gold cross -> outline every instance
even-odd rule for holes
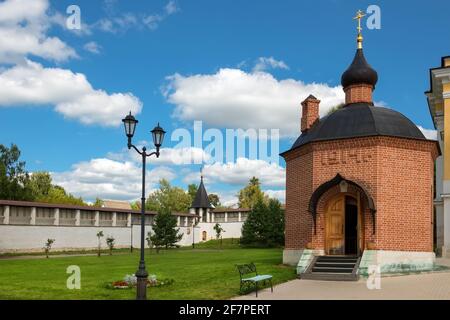
[[[357,20],[358,20],[358,28],[357,26],[358,33],[361,33],[362,29],[361,24],[361,19],[366,16],[361,10],[358,10],[356,16],[352,19]]]

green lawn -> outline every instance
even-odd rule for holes
[[[225,299],[239,294],[239,276],[235,268],[235,264],[240,263],[255,262],[259,273],[268,273],[274,275],[274,284],[282,282],[295,278],[294,268],[281,265],[282,257],[282,249],[247,249],[237,248],[229,243],[224,241],[224,249],[218,249],[215,244],[207,243],[194,250],[186,248],[167,250],[162,250],[159,254],[146,252],[147,271],[151,274],[156,274],[159,279],[172,278],[175,282],[171,285],[163,287],[149,288],[148,294],[150,299]],[[69,257],[61,257],[53,256],[48,259],[10,260],[0,260],[0,299],[134,299],[136,289],[114,290],[105,288],[106,283],[123,279],[125,274],[131,274],[136,271],[138,260],[138,249],[131,253],[122,253],[111,256],[104,255],[99,258],[95,256]],[[66,288],[66,282],[68,275],[65,269],[70,265],[78,265],[81,269],[81,290],[70,290]]]

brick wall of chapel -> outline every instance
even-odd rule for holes
[[[316,249],[324,249],[324,220],[323,198],[318,204],[317,234],[313,235],[312,217],[308,210],[309,200],[313,191],[323,183],[333,178],[338,172],[347,179],[354,181],[366,189],[372,197],[377,208],[376,221],[377,228],[376,234],[372,236],[372,218],[364,203],[364,224],[366,243],[370,241],[375,243],[377,249],[409,251],[432,251],[432,188],[434,161],[436,147],[434,142],[385,137],[368,137],[314,143],[295,150],[286,156],[286,249],[303,249],[310,241]],[[323,197],[331,196],[329,191]]]

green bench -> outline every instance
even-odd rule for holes
[[[246,287],[255,287],[256,291],[256,297],[258,297],[258,283],[261,282],[265,285],[268,280],[270,282],[271,292],[273,292],[272,279],[272,275],[258,275],[255,264],[253,263],[248,264],[236,265],[240,276],[240,291],[242,294],[242,289]],[[255,276],[251,277],[246,277],[247,275],[255,273]]]

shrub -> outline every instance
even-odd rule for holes
[[[100,257],[101,253],[101,238],[104,236],[103,231],[99,231],[97,234],[98,242],[98,249],[97,256]]]
[[[108,247],[109,247],[110,253],[111,256],[112,254],[112,252],[114,248],[115,244],[115,238],[111,236],[110,236],[106,238],[106,242]]]
[[[44,249],[46,256],[46,258],[49,258],[49,253],[51,249],[52,245],[55,241],[55,239],[47,239],[47,242],[45,244]]]

